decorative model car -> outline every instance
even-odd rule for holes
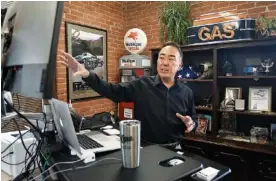
[[[84,64],[86,69],[93,70],[97,67],[102,67],[103,65],[103,60],[99,59],[97,56],[87,52],[82,53],[81,55],[77,55],[75,58],[79,63]]]

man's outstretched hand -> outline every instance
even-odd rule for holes
[[[89,71],[84,68],[77,60],[68,53],[61,51],[62,55],[60,56],[59,56],[61,60],[60,59],[60,63],[61,63],[66,66],[72,70],[74,76],[80,76],[84,78],[88,77],[89,75]]]
[[[176,113],[176,116],[181,119],[186,126],[187,128],[185,131],[185,133],[188,133],[192,131],[195,125],[194,122],[190,116],[184,116],[178,113]]]

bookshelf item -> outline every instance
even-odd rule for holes
[[[240,111],[244,111],[245,107],[245,100],[243,99],[236,99],[235,102],[235,110]]]
[[[249,87],[249,99],[248,97],[249,102],[248,105],[249,103],[248,109],[251,111],[266,111],[270,112],[271,110],[271,87]]]

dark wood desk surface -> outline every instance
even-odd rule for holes
[[[187,153],[184,149],[184,156],[190,157],[201,162],[205,168],[209,166],[210,166],[219,170],[220,170],[219,174],[212,180],[214,181],[226,181],[227,179],[227,175],[228,175],[232,172],[229,168],[218,163],[198,155],[188,152]],[[59,162],[70,161],[75,161],[79,159],[78,157],[70,155],[70,151],[66,148],[63,148],[63,149],[57,152],[52,153],[49,161],[51,165],[52,164]],[[82,177],[85,177],[85,172],[81,170],[81,174],[78,169],[77,171],[71,171],[63,172],[58,174],[59,180],[70,181],[77,181],[81,180]],[[71,168],[73,167],[84,166],[85,164],[81,162],[73,164],[64,164],[58,165],[55,167],[55,171],[59,171]],[[118,151],[109,151],[111,152],[100,153],[96,154],[96,158],[104,157],[105,156],[113,153]],[[180,179],[183,181],[196,181],[191,177],[192,173],[191,175],[184,177],[186,178]],[[72,172],[76,172],[74,173],[78,175],[77,176],[72,178]],[[95,180],[99,181],[99,178],[95,178]],[[103,170],[103,174],[108,174],[104,171]],[[93,179],[90,174],[90,179],[93,180]],[[144,147],[148,145],[142,144]],[[88,168],[87,171],[89,172]],[[87,177],[89,174],[88,172]]]

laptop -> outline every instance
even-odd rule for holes
[[[57,131],[60,138],[72,149],[78,153],[81,154],[88,151],[95,153],[117,150],[121,148],[119,136],[114,135],[110,136],[104,134],[98,131],[85,130],[78,133],[76,133],[73,124],[69,109],[68,104],[62,101],[53,98],[50,102],[54,120]]]

